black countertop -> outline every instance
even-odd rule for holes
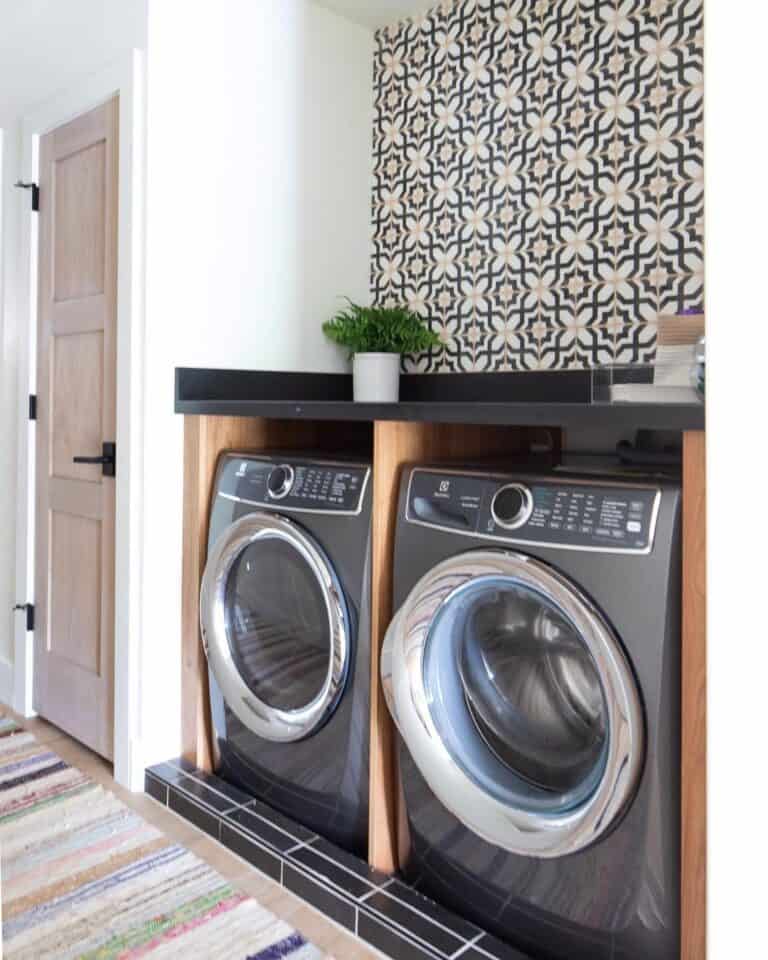
[[[406,375],[401,378],[401,402],[393,404],[353,403],[351,375],[344,374],[295,373],[194,368],[177,368],[175,382],[175,412],[190,415],[214,415],[342,421],[394,420],[459,423],[667,430],[704,430],[706,412],[702,403],[624,403],[596,401],[599,372],[587,371],[444,375]]]

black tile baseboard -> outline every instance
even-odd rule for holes
[[[294,833],[284,824],[271,823],[262,810],[257,811],[249,805],[230,812],[227,820],[237,827],[242,833],[266,843],[272,848],[282,853],[296,847],[297,843],[306,842],[312,839],[312,834],[299,828]]]
[[[269,850],[266,846],[256,842],[254,838],[245,834],[231,826],[229,822],[222,820],[220,827],[220,840],[223,845],[277,882],[282,882],[282,872],[283,862],[280,856]]]
[[[434,920],[429,914],[414,909],[394,895],[390,895],[391,888],[375,892],[366,902],[366,907],[375,913],[376,917],[402,936],[407,936],[436,951],[437,955],[451,957],[465,945],[465,939],[448,926]],[[473,937],[480,934],[480,930],[474,930]],[[430,906],[429,901],[424,906]]]
[[[370,896],[376,892],[377,887],[364,879],[359,873],[336,861],[326,852],[315,849],[315,844],[311,844],[292,853],[291,860],[307,875],[313,877],[329,889],[334,891],[339,895],[355,900]]]
[[[531,960],[529,955],[500,941],[488,934],[484,934],[478,941],[474,943],[466,953],[462,955],[462,960],[466,957],[470,960]]]
[[[201,805],[190,799],[176,787],[169,785],[168,800],[167,804],[170,809],[188,821],[214,838],[218,840],[220,829],[220,816]]]
[[[397,879],[384,874],[215,775],[204,773],[182,758],[148,768],[145,774],[146,793],[213,837],[244,860],[383,953],[399,960],[451,960],[455,957],[471,960],[531,960],[527,955],[515,950],[420,894]]]
[[[403,932],[396,929],[381,921],[376,915],[363,910],[358,917],[358,936],[383,953],[399,960],[423,960],[428,957],[434,959],[449,956],[421,945],[412,940]]]
[[[287,862],[283,869],[283,885],[298,896],[304,899],[325,915],[351,931],[356,933],[357,913],[357,904],[352,900],[334,891],[321,880],[313,877]]]
[[[148,773],[145,773],[145,791],[150,797],[167,806],[168,802],[168,785]]]

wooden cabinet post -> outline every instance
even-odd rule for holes
[[[707,841],[706,796],[707,731],[706,720],[706,478],[705,435],[703,431],[685,432],[683,439],[682,664],[681,811],[681,960],[703,960],[706,956],[706,845]]]

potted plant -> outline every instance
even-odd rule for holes
[[[400,355],[414,354],[439,345],[440,341],[437,335],[426,327],[421,318],[404,307],[365,307],[348,300],[348,306],[323,324],[323,331],[330,339],[348,349],[353,360],[354,400],[360,402],[397,402],[399,394]]]

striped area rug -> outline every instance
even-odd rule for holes
[[[317,960],[325,955],[252,898],[232,888],[224,879],[183,847],[176,845],[76,768],[70,766],[10,719],[0,717],[0,843],[2,879],[3,956],[8,960],[141,958],[236,958],[240,960]]]

